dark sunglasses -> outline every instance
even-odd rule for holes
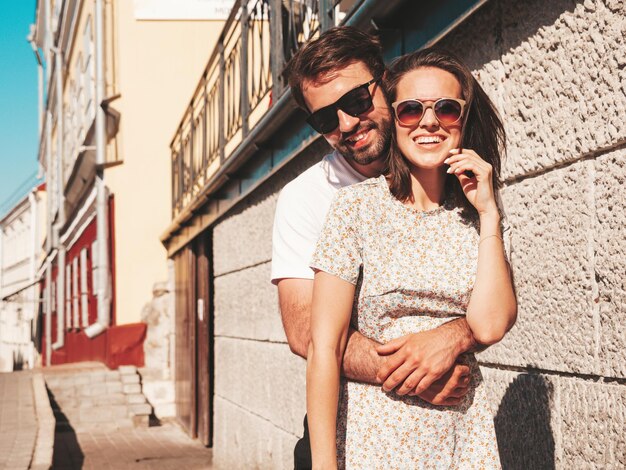
[[[370,85],[379,81],[380,77],[371,80],[349,91],[342,96],[334,103],[319,109],[308,116],[306,120],[309,125],[316,131],[322,134],[328,133],[336,129],[339,125],[339,119],[336,113],[338,109],[353,117],[357,117],[370,109],[373,103],[372,96],[369,90]]]
[[[461,119],[466,102],[460,99],[446,98],[441,98],[434,101],[427,101],[431,104],[427,105],[422,101],[415,99],[409,99],[392,103],[392,107],[396,118],[402,125],[413,126],[419,124],[423,117],[427,109],[432,109],[437,120],[444,125],[450,125],[456,123]]]

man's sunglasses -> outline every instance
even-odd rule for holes
[[[409,126],[415,126],[421,121],[427,109],[432,109],[436,118],[440,124],[447,125],[455,124],[461,119],[466,102],[460,99],[446,98],[441,98],[434,101],[428,101],[428,105],[421,101],[416,99],[409,99],[392,103],[392,107],[396,118],[401,124]]]
[[[339,126],[339,119],[337,113],[338,109],[353,117],[357,117],[370,109],[373,103],[372,96],[369,90],[370,85],[379,81],[380,77],[371,80],[349,91],[342,96],[334,103],[319,109],[308,116],[306,120],[309,125],[316,131],[322,134],[330,133]]]

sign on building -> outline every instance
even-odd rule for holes
[[[134,6],[134,15],[137,20],[226,20],[228,17],[234,4],[234,0],[133,0]]]

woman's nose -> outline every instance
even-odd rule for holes
[[[431,106],[424,111],[424,113],[420,122],[420,126],[423,127],[429,127],[438,126],[439,122]]]

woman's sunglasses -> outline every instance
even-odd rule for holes
[[[392,103],[396,119],[403,125],[412,126],[419,124],[423,117],[427,109],[432,109],[436,118],[440,124],[447,125],[453,125],[461,119],[466,102],[460,99],[446,98],[441,98],[434,101],[429,101],[428,105],[421,101],[416,99],[409,99]]]
[[[308,116],[306,120],[309,125],[316,131],[322,134],[330,133],[339,126],[339,119],[336,111],[340,109],[347,114],[353,117],[357,117],[370,109],[373,103],[372,96],[369,90],[369,86],[374,83],[378,82],[381,78],[375,78],[349,91],[342,96],[334,103],[319,109]]]

